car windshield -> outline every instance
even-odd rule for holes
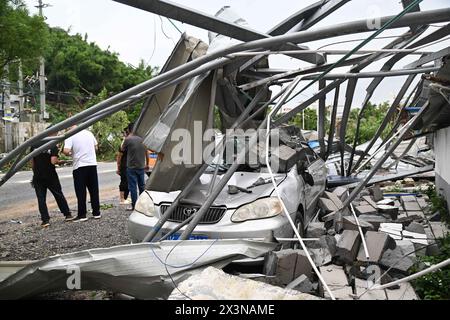
[[[244,148],[248,148],[250,137],[245,135],[234,135],[230,136],[226,135],[225,138],[225,148],[223,154],[218,154],[216,155],[206,171],[208,173],[214,173],[218,165],[219,172],[224,172],[228,170],[231,166],[239,154]],[[245,159],[238,169],[238,171],[242,171],[253,172],[258,171],[261,167],[261,166],[255,153],[250,152]],[[222,137],[218,136],[220,137],[216,137],[216,141],[220,141]]]

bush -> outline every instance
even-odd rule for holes
[[[430,300],[446,300],[450,299],[450,267],[448,266],[433,273],[428,274],[417,279],[411,282],[417,292],[421,299]],[[429,266],[436,264],[448,259],[450,256],[450,234],[447,234],[444,238],[437,241],[440,248],[440,254],[436,256],[425,256],[419,258],[419,263],[423,263]],[[412,271],[418,271],[417,267]]]

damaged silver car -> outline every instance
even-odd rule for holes
[[[266,238],[273,235],[277,238],[289,238],[293,237],[293,231],[287,218],[283,213],[282,205],[277,196],[266,166],[261,166],[255,169],[247,165],[242,165],[233,175],[190,236],[190,240],[205,239],[257,239]],[[295,163],[289,162],[280,166],[274,177],[283,201],[293,220],[302,232],[315,215],[314,209],[319,197],[324,192],[326,181],[326,168],[322,159],[305,143],[301,143],[289,160],[295,159]],[[219,166],[219,172],[215,173],[215,165],[211,165],[202,176],[188,196],[182,199],[167,221],[157,235],[156,239],[166,236],[172,230],[180,230],[166,238],[170,240],[177,240],[184,229],[178,226],[197,212],[208,196],[213,185],[218,183],[228,168],[228,164],[222,162]],[[165,192],[146,190],[139,198],[136,204],[134,212],[130,215],[128,223],[129,234],[134,242],[141,242],[177,197],[181,191]]]

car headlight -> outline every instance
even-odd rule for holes
[[[248,204],[243,206],[236,210],[231,219],[232,222],[242,222],[250,220],[262,219],[267,218],[273,217],[279,215],[283,211],[281,203],[278,198],[273,197],[269,198],[261,199]]]
[[[154,217],[155,215],[155,208],[154,203],[151,198],[148,194],[147,192],[143,192],[139,197],[135,205],[135,211],[136,211],[150,217]]]

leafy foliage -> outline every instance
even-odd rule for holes
[[[45,55],[47,64],[47,74],[49,91],[54,91],[60,94],[50,96],[48,100],[59,103],[83,105],[88,99],[100,93],[104,87],[109,93],[113,94],[127,89],[135,85],[151,78],[155,70],[142,61],[137,68],[127,65],[119,60],[118,55],[107,50],[105,51],[100,48],[94,43],[87,42],[87,35],[83,38],[80,34],[70,35],[64,30],[58,28],[54,28],[49,31],[50,44]]]
[[[0,0],[0,78],[4,77],[4,67],[15,60],[22,59],[26,62],[31,62],[35,65],[39,56],[42,55],[47,44],[48,35],[46,25],[43,18],[35,15],[31,16],[22,1],[16,0]]]
[[[303,113],[300,113],[295,116],[289,123],[297,126],[301,128],[305,128],[305,130],[317,130],[317,114],[316,110],[311,108],[308,108],[304,110],[304,116],[303,118]],[[327,118],[326,121],[326,125],[324,125],[328,128],[329,126],[329,122]],[[303,124],[303,120],[304,118],[304,122]],[[328,112],[326,113],[329,113],[329,109]]]
[[[372,139],[385,117],[388,110],[390,106],[388,102],[385,102],[379,105],[378,106],[369,102],[367,107],[364,112],[361,122],[359,136],[356,142],[357,145],[364,143]],[[350,113],[346,134],[346,142],[350,144],[354,142],[358,117],[361,110],[359,109],[352,109]],[[392,128],[392,124],[389,124],[382,133],[381,137],[385,138]]]
[[[413,281],[412,283],[417,293],[422,299],[431,300],[450,300],[450,267],[448,266],[433,273],[428,274]],[[420,262],[424,263],[428,266],[436,264],[448,259],[450,256],[450,234],[447,234],[446,237],[437,240],[440,250],[440,254],[435,256],[425,256],[419,258]]]
[[[426,193],[429,198],[431,204],[430,209],[432,213],[436,212],[440,212],[441,217],[442,221],[448,224],[450,224],[450,215],[445,198],[437,193],[435,185],[430,185],[427,190]]]
[[[369,102],[361,122],[359,136],[356,142],[358,145],[367,142],[372,138],[384,119],[390,104],[386,101],[378,106]],[[289,123],[293,124],[306,130],[317,130],[317,111],[312,108],[306,108],[304,114],[304,127],[303,124],[303,114],[301,113],[297,114]],[[351,109],[347,126],[346,143],[352,144],[355,138],[355,135],[358,117],[361,109]],[[327,135],[329,132],[331,108],[329,105],[326,111],[326,121],[325,125]],[[385,138],[392,128],[391,124],[388,125],[380,137]]]
[[[93,133],[96,137],[98,141],[99,151],[99,156],[101,160],[113,160],[116,153],[121,145],[123,137],[123,130],[129,123],[126,111],[120,111],[94,124],[93,129]],[[107,92],[104,88],[99,95],[89,103],[92,105],[107,98]]]

